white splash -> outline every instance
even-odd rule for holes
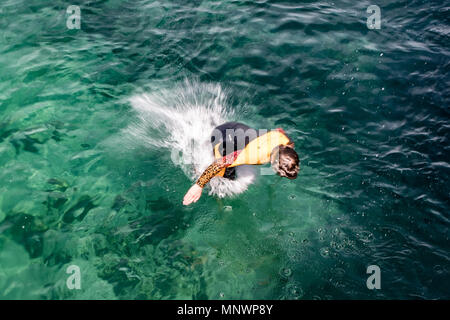
[[[139,94],[131,97],[129,101],[137,114],[137,120],[126,129],[127,133],[150,148],[168,148],[174,165],[179,166],[187,176],[193,180],[197,179],[206,167],[214,161],[212,146],[210,141],[211,133],[215,127],[226,122],[236,119],[236,114],[227,104],[228,100],[226,94],[218,84],[208,84],[190,81],[186,81],[173,89],[164,89],[149,93]],[[256,175],[256,170],[250,166],[238,166],[236,170],[237,179],[233,181],[218,177],[212,179],[209,184],[210,194],[220,197],[230,196],[244,192],[254,180]]]

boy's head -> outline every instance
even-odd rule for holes
[[[296,179],[297,175],[300,168],[299,163],[299,159],[298,155],[294,149],[293,150],[293,145],[287,145],[285,146],[281,145],[272,151],[271,158],[271,163],[272,167],[277,174],[282,177],[286,177],[290,179]]]

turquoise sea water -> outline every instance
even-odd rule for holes
[[[0,299],[449,299],[449,131],[449,1],[341,1],[199,1],[106,0],[86,1],[1,0],[0,15]],[[193,178],[173,162],[169,148],[175,144],[172,138],[151,130],[156,117],[133,106],[133,99],[144,96],[164,108],[176,108],[197,100],[199,117],[211,101],[217,101],[227,120],[240,120],[256,128],[283,128],[294,141],[301,160],[301,173],[294,182],[271,175],[260,175],[244,194],[219,199],[204,192],[198,203],[185,208],[181,201]],[[381,30],[368,30],[366,7],[375,4],[381,8]],[[379,265],[381,272],[381,290],[369,290],[366,285],[368,265]],[[66,25],[68,5],[81,6],[81,29],[69,30]],[[68,265],[80,266],[81,289],[70,290],[66,285]]]

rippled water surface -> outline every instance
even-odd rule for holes
[[[86,1],[1,0],[0,19],[0,299],[324,299],[449,299],[449,84],[449,1],[384,1],[242,1],[120,0]],[[182,197],[192,183],[192,177],[173,162],[169,148],[154,142],[168,138],[146,130],[131,134],[141,121],[152,121],[152,117],[135,111],[132,101],[139,95],[160,96],[163,92],[168,104],[182,103],[193,92],[200,106],[217,98],[229,117],[259,128],[284,128],[294,141],[300,155],[302,171],[296,180],[290,181],[271,175],[262,175],[240,195],[220,199],[205,192],[198,203],[183,208]],[[373,3],[381,8],[381,30],[368,30],[366,8]],[[68,5],[81,6],[81,30],[68,30],[66,23]],[[381,271],[381,290],[367,290],[367,266],[378,265]],[[81,270],[81,290],[68,290],[66,268],[76,264]]]

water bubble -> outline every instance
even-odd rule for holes
[[[320,253],[322,257],[328,257],[330,253],[329,248],[325,247],[320,249]]]
[[[438,274],[443,274],[444,272],[444,271],[443,267],[439,265],[435,265],[433,268],[434,272],[436,272]]]
[[[290,277],[292,274],[292,270],[289,268],[284,268],[284,267],[280,269],[279,273],[281,277],[286,278]]]
[[[224,206],[224,211],[228,211],[226,212],[232,211],[232,206],[226,205],[228,206]]]
[[[288,297],[288,299],[292,299],[297,300],[295,299],[300,299],[304,294],[302,287],[296,284],[288,284],[286,288],[286,292]]]

